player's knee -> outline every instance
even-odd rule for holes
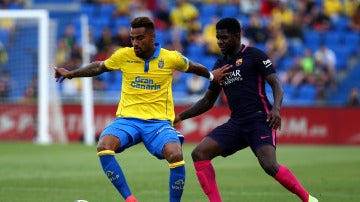
[[[192,152],[191,154],[193,162],[194,161],[195,163],[195,161],[199,161],[204,159],[203,157],[203,153],[199,150],[195,148]]]
[[[183,159],[183,156],[181,150],[180,151],[176,150],[168,152],[166,156],[166,160],[170,163],[174,163],[180,161],[184,160]]]
[[[107,150],[111,150],[106,144],[100,143],[97,145],[97,151],[99,152]]]
[[[275,163],[263,163],[262,166],[263,170],[269,175],[271,176],[275,176],[278,171],[278,165]]]
[[[168,144],[164,147],[163,151],[163,155],[166,160],[170,163],[173,163],[184,160],[183,159],[183,155],[182,153],[181,146],[176,144]]]
[[[107,150],[111,150],[114,151],[119,148],[120,144],[120,141],[116,138],[112,136],[108,135],[104,136],[99,140],[97,147],[97,151],[99,152]]]

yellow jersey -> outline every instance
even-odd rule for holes
[[[159,44],[155,44],[156,48],[154,54],[148,59],[143,59],[136,56],[133,47],[127,47],[119,49],[110,57],[104,61],[105,66],[110,70],[120,70],[122,73],[122,86],[121,95],[116,114],[116,116],[121,117],[138,118],[147,120],[151,119],[162,120],[168,120],[172,122],[175,118],[174,105],[172,94],[172,75],[175,70],[183,72],[187,71],[189,64],[189,60],[179,52],[163,49]]]

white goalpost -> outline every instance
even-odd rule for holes
[[[35,129],[35,137],[33,141],[38,144],[63,143],[67,143],[67,137],[64,124],[65,124],[64,117],[62,113],[62,102],[53,75],[53,70],[50,68],[54,61],[54,55],[56,43],[56,28],[50,20],[48,10],[2,10],[0,13],[0,22],[5,19],[12,21],[14,30],[9,30],[10,41],[0,38],[0,42],[4,43],[9,55],[7,63],[4,67],[0,66],[0,71],[9,72],[14,79],[16,83],[6,99],[0,98],[0,135],[6,136],[7,129],[11,129],[8,134],[16,134],[20,137],[30,130],[28,126],[33,124]],[[87,145],[93,145],[95,141],[92,88],[91,78],[85,78],[81,80],[83,84],[81,101],[84,135],[84,143]],[[88,63],[91,59],[87,56],[88,32],[86,19],[84,17],[82,25],[82,45],[84,46],[83,57],[83,63]],[[32,99],[24,98],[24,94],[31,82],[35,83],[37,93]],[[27,117],[34,115],[33,119],[26,119],[24,113],[31,111]]]

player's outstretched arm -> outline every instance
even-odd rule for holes
[[[176,115],[174,122],[174,125],[176,125],[180,123],[182,121],[186,119],[194,117],[202,114],[203,113],[204,113],[213,107],[220,93],[220,90],[216,91],[212,90],[207,90],[207,91],[202,99],[199,100],[193,105],[192,106]]]
[[[229,75],[231,73],[227,72],[232,66],[227,64],[222,67],[211,72],[209,72],[207,68],[204,66],[198,63],[191,61],[190,60],[188,71],[187,69],[187,73],[193,73],[203,77],[207,78],[211,81],[219,83],[223,82],[225,77]]]
[[[98,75],[104,72],[110,71],[106,68],[106,67],[103,62],[99,61],[97,61],[88,64],[84,66],[73,70],[69,70],[65,68],[54,67],[55,74],[54,76],[56,80],[56,82],[62,82],[65,78],[70,79],[78,77],[90,77]]]

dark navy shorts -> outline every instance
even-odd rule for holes
[[[232,119],[225,123],[217,127],[207,135],[218,143],[223,150],[222,156],[225,157],[245,148],[249,146],[254,153],[260,147],[264,145],[272,145],[276,148],[276,131],[271,129],[266,121],[266,114],[262,113],[258,113],[247,119],[243,119],[244,121],[236,121]]]

